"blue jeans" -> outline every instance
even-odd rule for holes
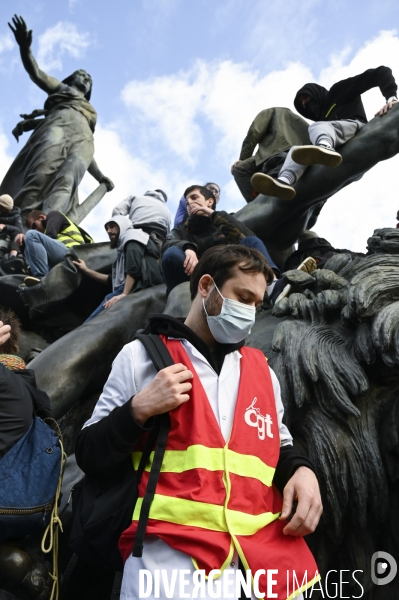
[[[69,249],[62,243],[36,230],[28,230],[25,236],[25,257],[34,276],[40,278],[44,277],[49,271],[53,267],[57,264],[63,261],[65,255]]]
[[[100,313],[104,311],[104,305],[106,302],[108,300],[115,296],[116,296],[122,293],[124,288],[124,284],[120,285],[122,286],[117,287],[114,291],[109,294],[106,295],[104,299],[101,303],[90,316],[86,319],[85,323],[89,321],[99,314]]]
[[[240,244],[250,248],[254,248],[264,255],[269,265],[275,272],[277,277],[281,277],[281,273],[279,268],[275,264],[271,258],[264,243],[258,237],[254,236],[247,236],[241,240]]]
[[[176,246],[172,246],[166,250],[162,257],[162,273],[167,289],[167,293],[170,293],[173,288],[182,283],[190,280],[190,278],[184,271],[183,264],[186,258],[184,251],[180,248]]]
[[[162,258],[162,270],[168,293],[179,284],[190,280],[190,278],[184,271],[183,264],[186,257],[184,252],[181,248],[174,246],[166,250]],[[241,240],[240,244],[260,251],[265,257],[270,267],[275,271],[277,276],[281,276],[280,271],[271,258],[263,242],[258,238],[254,236],[247,236]]]

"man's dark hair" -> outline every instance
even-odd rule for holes
[[[155,192],[161,193],[164,198],[164,199],[166,203],[168,198],[167,195],[164,191],[160,189],[156,189]]]
[[[207,274],[212,277],[219,289],[221,288],[226,281],[234,276],[234,272],[238,269],[245,272],[263,273],[268,284],[274,280],[274,274],[266,259],[258,250],[241,245],[225,245],[223,246],[215,246],[205,251],[194,269],[190,279],[190,287],[191,299],[193,300],[197,293],[199,281],[203,275]]]
[[[216,206],[216,200],[214,195],[213,192],[204,186],[200,185],[192,185],[187,188],[184,192],[184,197],[187,198],[187,197],[192,191],[197,190],[203,195],[205,199],[213,199],[213,203],[212,208],[214,210]]]
[[[31,221],[32,223],[36,220],[42,215],[45,214],[43,211],[37,210],[32,210],[28,215],[26,218],[26,223],[28,226]]]
[[[19,350],[18,343],[20,336],[20,322],[15,314],[12,310],[6,309],[0,306],[0,321],[2,321],[4,325],[11,325],[10,337],[5,343],[0,346],[0,354],[9,354],[16,355]]]

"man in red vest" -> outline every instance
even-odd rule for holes
[[[283,409],[278,381],[261,351],[243,346],[273,274],[264,257],[256,250],[238,244],[211,248],[203,254],[192,275],[190,283],[192,305],[185,322],[167,315],[150,315],[149,332],[160,335],[176,364],[157,373],[140,341],[136,340],[126,345],[114,361],[111,373],[91,418],[80,433],[76,449],[77,462],[86,473],[96,475],[114,470],[126,459],[132,460],[136,471],[155,416],[169,411],[170,426],[165,453],[149,514],[142,557],[132,556],[138,521],[146,490],[153,453],[140,480],[136,505],[130,508],[132,523],[121,535],[119,549],[125,562],[121,598],[132,600],[140,598],[243,597],[236,583],[245,571],[245,597],[274,597],[280,599],[299,597],[318,580],[317,565],[302,536],[315,531],[322,512],[319,487],[311,463],[293,447],[291,435],[282,421]],[[293,574],[299,583],[292,589]],[[293,512],[294,501],[297,505],[291,520],[287,521]]]

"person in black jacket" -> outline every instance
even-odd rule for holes
[[[24,239],[21,212],[19,207],[14,206],[13,198],[7,194],[0,195],[0,239],[3,243],[0,242],[1,246],[0,251],[0,260],[9,250],[9,257],[2,262],[2,266],[5,267],[7,272],[13,272],[16,267],[23,267],[24,263],[23,259],[17,257]]]
[[[51,416],[51,404],[48,395],[36,387],[36,382],[33,370],[27,369],[24,360],[17,356],[18,348],[18,341],[20,334],[20,326],[16,315],[10,310],[5,310],[0,307],[0,458],[6,454],[30,428],[35,414],[43,418]]]
[[[215,210],[216,202],[214,195],[208,188],[198,185],[192,185],[184,191],[189,216],[186,221],[175,227],[167,237],[162,248],[162,270],[168,293],[176,286],[183,282],[188,281],[199,259],[205,251],[213,246],[231,244],[240,244],[257,249],[263,254],[276,275],[280,276],[280,271],[271,258],[264,244],[253,232],[227,212]]]
[[[294,102],[296,110],[304,117],[315,122],[309,126],[309,137],[313,145],[295,146],[291,149],[276,179],[262,173],[256,173],[251,180],[253,185],[260,193],[288,200],[295,197],[294,186],[309,165],[319,164],[329,167],[336,167],[341,163],[342,157],[335,149],[350,140],[366,123],[367,119],[361,98],[361,94],[375,87],[379,87],[387,103],[374,115],[384,116],[397,100],[397,85],[390,68],[383,66],[374,69],[370,69],[359,75],[337,82],[329,90],[315,83],[308,83],[297,92]]]

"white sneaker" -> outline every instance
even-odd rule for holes
[[[305,145],[294,149],[292,153],[292,158],[296,163],[304,166],[321,165],[328,167],[336,167],[342,163],[342,156],[332,148],[328,148],[323,146]]]
[[[272,196],[284,200],[290,200],[294,198],[296,194],[295,189],[291,186],[277,179],[275,179],[268,175],[261,173],[255,173],[251,179],[252,186],[260,193],[268,196]]]

